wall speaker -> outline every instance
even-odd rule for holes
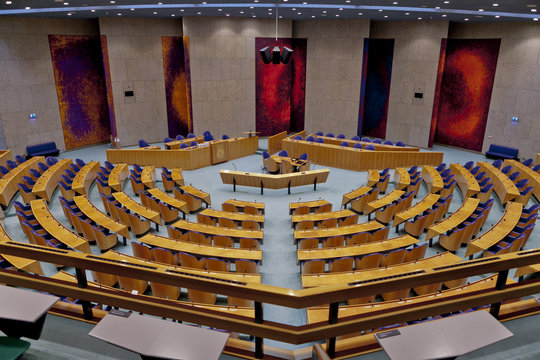
[[[259,50],[259,51],[261,55],[262,59],[265,64],[269,64],[272,60],[272,52],[270,48],[271,47],[265,47]]]
[[[281,52],[281,56],[280,59],[283,64],[287,64],[292,56],[293,50],[284,46]]]
[[[279,47],[277,46],[275,46],[272,51],[272,63],[275,64],[280,64],[280,54],[281,52]]]

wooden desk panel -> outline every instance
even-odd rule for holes
[[[156,188],[155,188],[147,190],[149,193],[160,201],[183,212],[185,214],[189,214],[189,210],[188,210],[186,202],[184,201],[179,200],[167,194],[160,189]]]
[[[216,164],[228,161],[229,157],[229,141],[227,140],[216,140],[218,141],[213,141],[210,143],[211,151],[211,160],[212,164]]]
[[[50,235],[70,248],[86,253],[91,254],[90,245],[86,239],[72,232],[68,229],[52,216],[45,200],[43,199],[39,199],[31,201],[31,206],[32,212],[38,222]]]
[[[181,188],[182,192],[183,192],[187,193],[196,198],[200,199],[210,207],[211,203],[210,194],[209,194],[190,185],[186,185],[188,186],[182,186]]]
[[[368,231],[376,230],[384,227],[384,225],[374,220],[368,222],[347,226],[332,228],[319,229],[299,230],[294,231],[294,236],[295,244],[299,239],[312,238],[317,238],[321,239],[330,237],[343,235],[346,236]]]
[[[360,281],[365,281],[398,274],[416,271],[422,269],[448,265],[460,262],[462,258],[449,252],[445,252],[428,258],[420,259],[416,261],[385,267],[347,272],[326,273],[312,274],[302,274],[302,286],[305,288],[328,285],[343,284]]]
[[[459,209],[446,218],[439,222],[430,226],[426,236],[426,241],[432,238],[442,234],[452,229],[460,224],[466,220],[470,216],[471,216],[476,209],[479,203],[479,199],[468,197],[463,203]]]
[[[505,212],[501,219],[489,230],[480,236],[469,242],[465,256],[469,256],[481,251],[485,251],[490,247],[496,244],[511,232],[518,222],[521,216],[523,206],[521,203],[513,202],[509,202],[506,207]]]
[[[510,165],[514,168],[519,171],[521,175],[518,178],[519,180],[528,178],[529,182],[528,186],[533,186],[532,192],[538,201],[540,201],[540,174],[534,171],[530,168],[515,160],[510,160],[506,159],[503,163],[502,168],[506,166]]]
[[[199,213],[208,216],[215,219],[221,218],[225,218],[240,222],[243,221],[253,221],[259,223],[262,228],[264,225],[264,215],[254,215],[241,213],[224,211],[211,209],[206,209]]]
[[[262,250],[243,249],[235,248],[229,248],[197,244],[189,242],[176,241],[176,240],[152,234],[148,234],[139,239],[139,242],[152,246],[172,250],[176,252],[184,252],[201,257],[213,257],[229,259],[233,260],[238,259],[245,259],[260,262],[262,261]]]
[[[7,160],[12,160],[13,162],[13,156],[11,150],[0,150],[0,165],[7,167]]]
[[[123,191],[123,186],[125,181],[129,175],[129,169],[127,164],[117,164],[111,171],[108,180],[108,184],[113,190],[118,191]]]
[[[141,181],[145,186],[146,188],[150,188],[150,189],[155,187],[156,174],[155,170],[155,166],[145,166],[142,171],[141,176]]]
[[[494,166],[487,162],[479,162],[476,164],[480,167],[480,171],[485,171],[487,176],[491,178],[494,185],[494,190],[499,198],[502,204],[504,204],[512,200],[520,195],[519,191],[515,185],[504,173]]]
[[[130,239],[129,230],[127,226],[121,223],[116,221],[112,218],[102,212],[92,204],[89,200],[86,195],[82,195],[78,196],[75,196],[74,199],[76,205],[86,216],[99,225],[100,225],[112,232],[119,234],[125,238]]]
[[[464,199],[468,198],[478,193],[480,189],[478,182],[474,176],[464,167],[460,164],[450,164],[451,171],[455,176],[454,178],[456,182],[460,189]]]
[[[406,168],[396,168],[394,174],[394,183],[396,187],[397,190],[402,190],[409,186],[411,181],[410,176]]]
[[[419,240],[409,235],[404,235],[399,237],[388,239],[378,242],[372,242],[364,244],[352,246],[347,246],[331,248],[307,249],[301,249],[297,250],[297,257],[299,262],[311,260],[328,260],[345,257],[351,257],[362,256],[374,253],[383,253],[398,249],[405,248],[419,242]]]
[[[8,206],[15,193],[19,190],[17,185],[22,181],[22,176],[29,176],[31,169],[39,170],[38,162],[44,161],[44,157],[38,156],[30,159],[13,169],[7,174],[0,178],[0,204],[6,207]]]
[[[221,177],[224,184],[228,184],[255,187],[261,187],[261,182],[264,189],[283,189],[289,187],[293,187],[307,185],[311,185],[315,183],[322,183],[326,182],[329,173],[329,169],[320,169],[316,170],[274,175],[270,174],[255,173],[239,171],[225,170],[220,170]]]
[[[417,203],[413,206],[401,212],[394,215],[393,225],[396,226],[414,217],[419,214],[420,214],[429,209],[439,200],[440,196],[439,194],[433,194],[429,194],[423,199]]]
[[[308,206],[311,212],[315,211],[318,208],[324,205],[330,204],[329,202],[323,199],[318,200],[302,202],[289,203],[289,214],[293,214],[293,213],[297,208],[305,206]]]
[[[379,182],[380,178],[380,174],[379,171],[371,169],[369,169],[368,172],[368,181],[367,185],[368,187],[372,187]]]
[[[258,136],[253,136],[249,137],[245,137],[233,138],[227,140],[229,144],[228,145],[228,160],[236,159],[254,154],[257,151],[259,138]]]
[[[181,144],[185,144],[189,146],[194,141],[198,143],[202,143],[204,142],[204,138],[202,136],[198,136],[194,138],[186,138],[182,140],[176,140],[168,143],[164,143],[164,145],[165,149],[169,150],[174,149],[180,149]]]
[[[338,219],[343,219],[357,214],[354,212],[346,209],[342,210],[328,212],[300,215],[292,215],[292,223],[294,228],[297,223],[304,221],[313,221],[316,223],[329,219],[337,218]]]
[[[367,203],[366,208],[366,214],[369,214],[376,210],[381,208],[392,203],[394,201],[400,198],[405,192],[400,190],[393,190],[393,191],[384,196],[383,197],[371,202]]]
[[[415,165],[437,165],[442,162],[443,152],[396,151],[366,151],[349,147],[345,148],[330,144],[324,144],[312,143],[301,140],[285,139],[281,141],[283,149],[288,151],[289,156],[298,157],[303,153],[308,153],[311,160],[323,165],[358,171],[366,171],[370,169],[377,169],[381,170],[386,168],[407,167]]]
[[[159,225],[163,224],[162,223],[160,213],[150,209],[140,204],[127,195],[126,193],[122,192],[116,192],[112,194],[117,201],[123,206],[130,210],[130,211],[139,215]]]
[[[373,185],[369,185],[371,181],[368,181],[368,186],[363,186],[343,195],[342,202],[341,206],[344,207],[349,203],[354,200],[366,194],[371,190]],[[377,181],[374,183],[377,183],[379,178],[377,175]],[[379,174],[377,171],[373,171],[378,175]]]
[[[44,273],[41,267],[40,262],[32,259],[23,258],[15,256],[9,255],[0,254],[0,258],[4,258],[6,260],[12,265],[19,270],[30,272],[37,274],[44,275]],[[0,242],[14,241],[7,233],[4,227],[0,221]]]
[[[185,185],[183,176],[182,171],[182,169],[181,169],[176,168],[171,170],[171,177],[172,179],[178,187],[184,186]]]
[[[325,144],[339,145],[343,142],[348,142],[350,147],[357,143],[363,146],[370,145],[374,146],[375,151],[393,151],[418,152],[420,148],[414,147],[403,147],[392,145],[388,145],[362,141],[347,139],[341,139],[323,136],[319,136],[314,134],[311,134],[315,139],[322,138]]]
[[[33,187],[32,192],[37,196],[44,199],[48,202],[50,202],[52,194],[58,186],[58,182],[66,169],[70,169],[70,164],[72,164],[72,159],[61,159],[56,163],[48,168],[36,181],[35,185]]]
[[[251,230],[237,229],[222,227],[213,226],[197,223],[191,222],[184,220],[179,220],[171,225],[176,228],[184,232],[191,231],[198,232],[207,235],[215,236],[216,235],[223,236],[227,236],[238,239],[241,238],[249,238],[261,240],[262,244],[263,235],[263,231],[255,230]]]
[[[87,195],[92,184],[95,179],[100,168],[100,163],[96,161],[91,161],[83,166],[80,170],[76,175],[73,181],[71,188],[80,195]]]
[[[427,186],[429,193],[438,193],[444,186],[444,182],[441,175],[433,166],[426,165],[422,167],[422,171],[421,175],[423,179]]]
[[[223,203],[226,203],[235,206],[237,209],[243,212],[245,207],[246,206],[250,206],[254,207],[259,210],[260,213],[264,214],[265,212],[265,204],[263,203],[254,202],[238,200],[234,199],[228,199],[228,200]]]

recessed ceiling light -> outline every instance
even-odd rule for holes
[[[384,10],[380,9],[377,11],[381,12]]]
[[[71,13],[67,13],[68,16],[71,16],[73,14]]]
[[[384,18],[388,18],[388,15],[385,15]]]
[[[205,5],[208,3],[205,1],[203,1],[202,4]]]
[[[442,17],[446,17],[448,15],[444,14],[443,13]]]
[[[201,12],[197,12],[198,15],[201,15]]]
[[[359,13],[357,14],[359,15],[363,15],[363,13],[361,12]]]
[[[536,18],[533,18],[533,21],[538,21],[540,19]]]
[[[451,2],[449,1],[443,1],[443,3],[448,4]]]
[[[284,0],[282,1],[287,2],[289,0]]]
[[[418,16],[418,20],[421,20],[423,18],[419,17]]]
[[[411,14],[407,12],[407,13],[404,14],[407,15],[407,16]]]
[[[297,10],[295,9],[297,8],[292,8],[293,11]]]
[[[315,15],[310,16],[313,18],[315,18]]]
[[[250,9],[253,9],[255,7],[251,6],[250,5]]]
[[[244,11],[240,11],[240,14],[244,14]]]
[[[113,4],[116,2],[113,0],[111,0],[110,3]]]
[[[531,8],[531,12],[537,12],[537,9],[533,8],[532,10]]]
[[[68,2],[64,2],[63,5],[69,5],[69,3]]]
[[[296,13],[299,15],[301,15],[301,12]]]
[[[284,17],[280,16],[279,15],[279,19],[282,19]]]
[[[228,13],[225,15],[228,17],[231,15]]]
[[[438,6],[436,7],[434,8],[436,9],[440,9],[440,7]]]
[[[339,8],[339,11],[343,11],[343,8]]]
[[[154,15],[158,14],[156,13],[158,12],[153,12]]]
[[[394,1],[393,4],[396,5],[399,3],[396,1]]]
[[[469,19],[467,18],[463,19],[466,21],[469,21]]]
[[[156,3],[159,5],[162,5],[162,3],[160,2]]]
[[[12,1],[6,1],[7,6],[8,5],[12,4]]]
[[[303,2],[304,5],[307,5],[307,2]]]
[[[217,10],[220,12],[223,10],[221,8]]]
[[[350,0],[346,0],[346,3],[350,3]]]
[[[477,11],[483,12],[484,10],[485,9],[480,9]]]
[[[93,9],[91,9],[91,12],[95,12],[95,10]]]
[[[28,6],[24,8],[27,10],[32,9]]]
[[[339,17],[339,14],[334,15],[337,17]]]
[[[175,14],[171,14],[172,17],[175,17]]]
[[[494,3],[493,2],[492,6],[496,7],[500,5],[498,3]]]
[[[133,11],[136,9],[132,8],[129,10]]]
[[[120,16],[123,14],[119,13],[116,15]]]
[[[254,18],[256,18],[256,15],[251,16]]]
[[[325,10],[323,10],[323,13],[326,14],[328,12]]]
[[[498,15],[496,15],[495,18],[500,18],[500,16]]]
[[[180,9],[181,12],[184,12],[184,9]]]

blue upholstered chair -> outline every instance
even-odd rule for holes
[[[382,140],[377,138],[375,139],[374,140],[373,138],[372,143],[378,144],[382,144]]]
[[[522,189],[528,185],[529,181],[528,179],[522,179],[516,183],[516,187],[521,190]]]
[[[317,136],[322,136],[325,134],[323,132],[319,131],[314,134]]]
[[[539,171],[540,173],[540,164],[535,165],[532,169],[534,171],[538,173]]]
[[[229,136],[224,134],[223,136],[222,134],[222,140],[226,140],[230,138]]]
[[[371,139],[368,137],[363,137],[361,140],[361,141],[366,142],[371,142]]]
[[[278,154],[278,156],[288,157],[288,152],[285,150],[281,150]]]
[[[526,167],[531,167],[532,163],[533,165],[533,160],[532,158],[528,158],[530,159],[525,159],[527,160],[523,161],[523,165],[528,166]]]
[[[18,165],[15,161],[11,160],[7,160],[6,163],[7,167],[11,169],[15,169]]]
[[[295,140],[302,140],[302,136],[298,135],[296,135],[292,138]]]
[[[198,146],[198,143],[196,141],[192,141],[190,144],[191,147]]]
[[[177,141],[182,140],[184,140],[184,136],[180,135],[177,135],[176,138]]]
[[[313,142],[315,141],[315,138],[312,136],[308,136],[306,139],[306,141]]]
[[[317,143],[324,143],[324,139],[322,138],[318,138],[314,141]]]
[[[26,158],[24,156],[20,155],[16,155],[16,157],[15,158],[18,164],[21,164],[26,161]]]
[[[351,140],[356,141],[360,141],[360,137],[356,135],[356,136],[351,137]]]
[[[442,172],[446,170],[446,164],[444,163],[442,163],[436,167],[436,169],[440,174],[441,172],[441,176],[442,176]]]
[[[52,166],[58,162],[58,161],[55,157],[49,156],[46,159],[46,161],[47,165]]]
[[[397,141],[395,145],[397,146],[404,147],[405,147],[405,144],[403,142],[399,141],[398,142]]]
[[[346,138],[344,134],[340,134],[336,137],[339,139],[345,139]]]
[[[327,132],[326,137],[332,137],[332,138],[336,136],[332,133],[328,133]]]
[[[308,154],[306,153],[304,153],[300,155],[299,159],[303,160],[307,160],[308,156]]]
[[[196,136],[192,133],[188,133],[187,138],[195,138]]]
[[[352,147],[358,149],[362,149],[362,145],[359,143],[354,143]]]
[[[173,139],[169,137],[165,137],[163,141],[164,143],[168,143],[173,141]]]
[[[500,170],[505,174],[507,174],[512,170],[512,166],[510,165],[509,165],[507,166],[506,166]]]
[[[205,131],[203,134],[204,141],[210,141],[214,140],[214,138],[209,131]]]
[[[5,167],[1,165],[0,166],[0,173],[1,171],[2,175],[5,175],[9,173],[9,169],[8,169]]]
[[[366,144],[365,150],[375,150],[375,147],[373,145],[369,144],[367,146]]]
[[[472,161],[468,161],[464,166],[467,170],[471,170],[474,165],[474,162]]]
[[[263,160],[269,158],[270,156],[268,152],[264,151],[263,152],[262,154]]]
[[[146,147],[150,145],[145,141],[146,140],[141,139],[138,142],[140,148]]]
[[[386,145],[394,145],[394,143],[390,140],[385,140],[383,144]]]
[[[82,159],[78,159],[78,157],[75,161],[77,165],[80,168],[84,167],[86,164]]]
[[[508,176],[508,177],[511,181],[515,181],[520,175],[520,173],[521,172],[517,171],[513,173]]]
[[[343,142],[339,145],[342,147],[349,147],[349,143],[347,142]]]
[[[185,143],[183,143],[180,145],[180,149],[183,149],[188,147],[189,146]]]
[[[498,160],[493,161],[492,165],[497,168],[500,169],[502,165],[503,161],[500,159],[496,159]]]

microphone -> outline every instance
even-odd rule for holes
[[[237,169],[235,163],[232,163],[232,165],[234,166],[235,172]]]

